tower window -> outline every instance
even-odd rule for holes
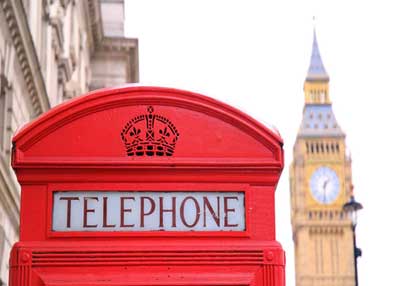
[[[316,153],[319,153],[319,144],[317,142],[316,147]]]
[[[314,144],[311,144],[311,153],[314,153]]]
[[[336,151],[339,152],[339,145],[340,144],[336,143]]]

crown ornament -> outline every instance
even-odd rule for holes
[[[121,137],[125,145],[127,156],[172,156],[179,136],[179,132],[170,120],[163,116],[154,114],[154,108],[150,106],[147,108],[148,114],[139,115],[128,121],[121,132]]]

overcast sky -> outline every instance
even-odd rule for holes
[[[198,92],[225,102],[242,110],[261,122],[272,124],[277,127],[285,143],[285,167],[276,193],[277,237],[287,253],[287,286],[294,285],[294,257],[291,236],[288,168],[292,158],[292,149],[301,119],[304,102],[303,85],[311,54],[313,30],[313,16],[316,16],[316,28],[320,51],[326,69],[330,76],[330,94],[335,114],[340,126],[347,134],[347,145],[353,160],[353,179],[356,197],[365,207],[360,213],[357,231],[358,246],[363,249],[363,256],[359,260],[359,285],[395,285],[398,280],[398,260],[400,256],[400,233],[398,229],[400,189],[399,185],[400,111],[400,14],[397,1],[339,1],[317,1],[185,0],[126,0],[126,35],[139,38],[140,83],[172,87]]]

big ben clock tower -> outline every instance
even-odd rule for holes
[[[354,286],[354,266],[353,239],[351,222],[342,211],[342,207],[349,199],[352,194],[351,167],[351,159],[346,155],[345,134],[340,127],[333,112],[329,91],[329,77],[323,65],[318,46],[315,30],[310,64],[304,85],[305,102],[302,121],[297,136],[293,151],[294,157],[290,169],[291,217],[295,254],[296,286],[320,285],[327,286]]]

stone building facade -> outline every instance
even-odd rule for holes
[[[353,196],[351,159],[346,150],[346,135],[339,125],[334,113],[330,95],[329,82],[330,78],[323,64],[319,49],[315,30],[310,63],[304,86],[304,94],[305,102],[303,110],[303,116],[293,149],[293,159],[290,170],[291,217],[295,256],[296,286],[355,286],[354,246],[351,220],[343,210],[343,206]]]
[[[10,165],[12,147],[11,138],[19,127],[64,101],[94,89],[138,81],[138,40],[124,37],[124,0],[0,0],[0,285],[8,283],[8,259],[11,246],[18,240],[19,226],[19,210],[20,190],[15,176]]]

